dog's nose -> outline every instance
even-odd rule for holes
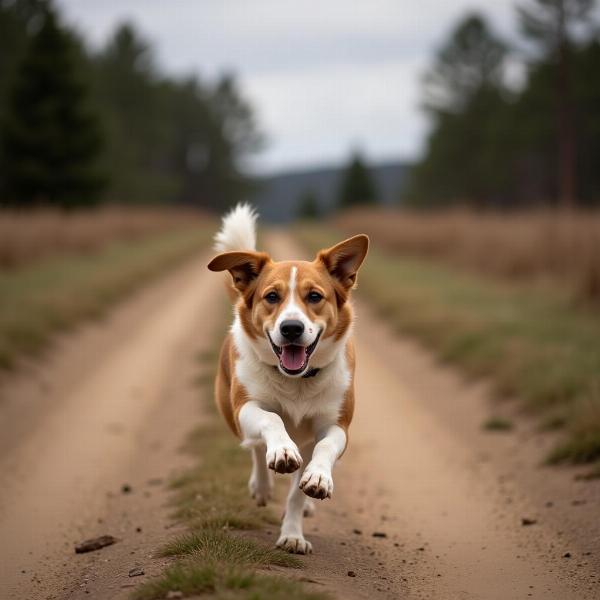
[[[281,323],[280,328],[280,332],[283,337],[290,342],[293,342],[300,338],[304,332],[304,327],[303,323],[299,320],[286,320]]]

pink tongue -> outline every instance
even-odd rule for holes
[[[294,371],[299,369],[304,365],[306,353],[304,346],[292,345],[287,345],[282,347],[282,352],[280,358],[282,364],[286,369]]]

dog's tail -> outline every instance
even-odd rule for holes
[[[223,217],[221,228],[214,238],[214,249],[219,252],[236,251],[256,251],[256,222],[258,215],[252,206],[246,203],[240,203]]]

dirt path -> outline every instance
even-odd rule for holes
[[[0,406],[0,438],[2,446],[0,505],[0,598],[107,598],[124,596],[131,584],[129,569],[142,565],[149,574],[161,565],[148,560],[149,553],[166,538],[165,492],[159,482],[185,459],[176,451],[194,423],[199,422],[198,397],[192,386],[195,353],[210,346],[214,340],[212,311],[219,298],[223,302],[222,286],[205,269],[206,257],[202,257],[120,306],[105,322],[86,327],[58,343],[42,367],[31,366],[12,380],[4,381]],[[122,541],[100,552],[74,556],[74,542],[105,533],[118,537]],[[132,491],[124,493],[121,486],[128,485]]]
[[[521,598],[567,599],[600,598],[600,482],[574,482],[573,471],[539,468],[547,441],[534,434],[527,423],[511,434],[492,434],[481,431],[481,424],[489,415],[491,396],[485,385],[468,383],[453,371],[441,366],[418,346],[399,339],[363,305],[358,306],[357,336],[357,410],[350,434],[350,447],[334,473],[336,488],[332,502],[319,503],[312,538],[317,555],[309,558],[315,579],[331,580],[333,570],[344,576],[348,570],[355,570],[354,589],[357,597],[372,598],[375,590],[380,598],[499,599]],[[300,256],[286,234],[272,234],[267,245],[277,259]],[[537,523],[523,527],[522,518],[533,519]],[[386,538],[371,537],[374,532],[386,533]],[[355,527],[363,533],[351,533]]]
[[[575,482],[573,472],[538,468],[547,441],[525,424],[509,434],[484,434],[479,426],[489,413],[489,393],[484,385],[467,383],[454,372],[437,365],[426,352],[394,335],[361,304],[357,329],[358,373],[358,405],[349,449],[334,474],[336,486],[333,500],[319,503],[317,517],[307,522],[306,532],[316,549],[298,576],[342,598],[539,599],[589,599],[600,597],[600,520],[598,516],[600,482]],[[220,278],[206,272],[204,257],[126,302],[101,324],[86,326],[58,343],[43,366],[31,365],[0,389],[0,598],[125,599],[135,583],[159,571],[165,562],[150,555],[171,533],[162,481],[187,460],[177,450],[187,432],[202,418],[192,379],[196,371],[194,356],[214,342],[215,306],[226,301]],[[101,552],[75,556],[73,543],[106,532],[121,540]],[[300,256],[287,235],[272,233],[266,240],[276,259]],[[128,570],[143,566],[144,577],[128,578]],[[273,543],[276,529],[257,534]],[[531,518],[537,523],[522,527],[521,518]],[[131,486],[131,493],[122,493],[123,483]]]

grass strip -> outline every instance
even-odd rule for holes
[[[570,462],[578,464],[600,460],[600,321],[599,314],[575,306],[564,296],[530,286],[501,282],[427,261],[386,254],[378,250],[376,242],[360,274],[359,294],[369,302],[400,332],[416,337],[445,361],[459,365],[472,375],[490,377],[501,395],[517,397],[525,409],[539,415],[541,421],[564,429],[564,435],[548,457],[550,463]],[[340,234],[324,227],[310,226],[297,229],[298,238],[312,251],[339,242]]]
[[[257,507],[249,495],[247,485],[250,463],[248,452],[240,448],[239,444],[218,415],[212,399],[213,379],[218,354],[211,352],[197,356],[201,366],[196,382],[208,416],[204,423],[193,431],[183,448],[196,459],[193,466],[171,481],[173,518],[186,523],[188,531],[159,549],[158,555],[175,557],[175,563],[166,569],[162,575],[139,588],[133,595],[133,600],[155,600],[166,598],[169,593],[181,592],[185,596],[205,596],[225,600],[239,599],[266,600],[328,600],[329,595],[308,590],[303,582],[267,572],[271,566],[294,569],[302,568],[301,559],[243,535],[244,530],[256,530],[280,522],[271,508]]]
[[[210,236],[207,230],[196,226],[192,229],[159,234],[132,241],[114,242],[93,254],[52,257],[14,270],[0,271],[0,369],[10,369],[20,356],[38,354],[57,331],[64,330],[86,319],[100,316],[113,303],[206,245]]]

